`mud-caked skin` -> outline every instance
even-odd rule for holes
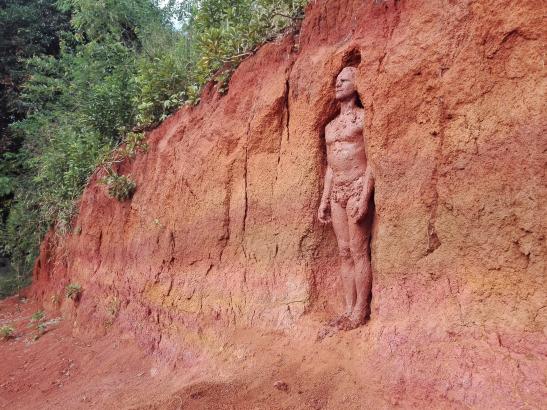
[[[367,160],[363,135],[364,111],[357,104],[357,95],[354,82],[356,69],[352,67],[346,67],[339,74],[336,80],[336,98],[341,104],[340,114],[325,127],[325,136],[327,151],[327,170],[325,176],[324,189],[318,213],[318,219],[323,223],[332,222],[336,236],[341,260],[340,272],[343,284],[346,308],[345,313],[331,324],[346,330],[356,328],[365,322],[372,279],[369,251],[370,227],[370,220],[367,216],[373,188],[373,176]]]

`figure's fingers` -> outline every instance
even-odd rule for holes
[[[328,222],[326,222],[326,218],[324,214],[324,213],[320,213],[318,216],[319,221],[324,224]]]
[[[360,210],[353,216],[353,222],[356,223],[360,222],[364,215],[364,213],[362,209],[358,209]]]

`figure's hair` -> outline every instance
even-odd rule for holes
[[[344,71],[349,71],[354,79],[356,77],[357,69],[356,67],[351,66],[347,66],[343,68],[342,68],[338,74],[339,75]]]

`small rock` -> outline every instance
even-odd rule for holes
[[[287,383],[283,381],[279,380],[274,383],[274,387],[279,390],[284,391],[288,391],[289,387]]]
[[[203,391],[197,391],[190,394],[190,398],[194,400],[202,398],[205,394]]]

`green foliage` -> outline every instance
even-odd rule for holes
[[[6,297],[17,293],[24,287],[30,284],[30,277],[27,275],[19,275],[12,271],[8,275],[4,276],[0,276],[0,300]]]
[[[8,325],[4,325],[0,327],[0,338],[4,339],[2,340],[7,340],[13,338],[15,335],[15,329],[12,327]]]
[[[78,300],[80,296],[82,291],[82,287],[78,284],[72,283],[65,287],[65,294],[68,299],[71,299],[76,301]]]
[[[135,78],[136,87],[138,91],[133,97],[133,101],[138,110],[137,119],[138,124],[148,125],[163,119],[181,104],[187,97],[185,90],[185,85],[191,83],[191,56],[185,42],[181,40],[180,44],[176,44],[171,48],[161,50],[151,59],[147,57],[140,58],[137,65],[137,74]]]
[[[244,57],[249,55],[257,46],[276,35],[283,29],[300,18],[301,13],[306,1],[302,0],[240,0],[234,1],[214,0],[197,1],[191,13],[189,28],[195,42],[197,60],[194,78],[196,83],[201,86],[210,80],[218,81],[220,91],[224,90],[231,74]]]
[[[45,323],[38,323],[37,326],[37,332],[38,332],[36,336],[35,335],[35,340],[40,336],[44,334],[46,332],[47,328],[47,324]]]
[[[102,163],[102,167],[106,172],[106,176],[101,178],[99,182],[107,186],[109,196],[116,199],[121,202],[131,199],[136,189],[136,183],[131,177],[120,175],[114,170],[114,164],[122,162],[129,158],[134,158],[140,152],[146,152],[148,147],[143,133],[129,132],[125,136],[120,147],[115,150],[110,154],[109,158]]]
[[[119,138],[125,127],[130,126],[134,123],[135,111],[131,99],[132,95],[136,92],[132,78],[135,74],[135,57],[130,49],[117,42],[109,42],[103,43],[91,42],[83,46],[79,46],[75,57],[75,61],[71,61],[72,71],[71,69],[72,80],[69,85],[68,94],[72,100],[69,105],[76,108],[76,112],[83,127],[96,132],[105,137],[115,140]]]
[[[100,165],[108,174],[102,181],[107,185],[109,195],[121,201],[131,198],[137,186],[131,177],[116,174],[114,165],[134,157],[147,148],[143,135],[130,130],[143,129],[162,120],[183,103],[196,104],[204,84],[213,80],[219,92],[226,92],[230,76],[240,62],[262,43],[273,38],[288,26],[299,21],[306,0],[216,0],[162,1],[163,7],[155,0],[8,0],[0,9],[0,46],[7,44],[8,77],[18,79],[9,96],[9,116],[11,149],[0,156],[0,256],[8,255],[11,262],[9,275],[0,280],[0,297],[15,291],[28,280],[41,238],[52,227],[61,235],[71,231],[78,200],[93,171]],[[173,18],[178,20],[177,30],[172,25]]]
[[[36,311],[31,317],[31,321],[32,323],[41,321],[41,320],[45,318],[45,312],[42,310],[38,310],[40,311]]]
[[[30,1],[26,0],[5,0],[0,3],[0,61],[3,61],[0,65],[0,151],[4,148],[9,148],[12,136],[7,133],[5,128],[9,123],[21,118],[23,111],[20,106],[18,97],[20,84],[26,79],[25,59],[41,54],[56,55],[58,51],[59,33],[68,29],[68,16],[55,9],[55,0]]]
[[[132,197],[136,189],[136,182],[129,177],[122,175],[117,174],[117,173],[113,171],[108,175],[101,179],[101,183],[105,184],[108,188],[108,195],[111,197],[116,199],[121,202],[128,200]]]
[[[130,132],[125,135],[123,142],[124,145],[120,148],[119,152],[119,156],[123,159],[128,158],[134,158],[140,152],[146,152],[148,149],[148,145],[145,141],[145,135],[142,133]]]
[[[274,37],[287,27],[300,19],[306,0],[194,0],[182,4],[177,11],[184,23],[181,30],[184,35],[176,42],[161,46],[156,50],[152,59],[143,58],[139,61],[136,79],[139,91],[135,98],[138,110],[137,120],[139,124],[147,125],[163,119],[183,102],[194,104],[199,102],[199,94],[203,86],[209,81],[216,81],[218,92],[225,93],[231,75],[239,63],[250,54],[262,43]]]
[[[45,322],[45,318],[46,316],[44,310],[39,310],[32,315],[30,321],[28,325],[29,328],[34,328],[35,332],[32,339],[34,341],[40,338],[47,330],[48,323]]]
[[[55,9],[55,0],[5,0],[0,3],[0,167],[0,258],[7,256],[12,260],[8,272],[0,276],[0,298],[16,293],[20,288],[28,283],[28,263],[23,274],[20,268],[23,263],[19,255],[30,253],[21,251],[17,256],[6,250],[6,246],[17,247],[16,243],[7,241],[4,228],[13,205],[18,203],[15,197],[20,178],[28,171],[22,163],[23,159],[19,150],[24,143],[24,135],[8,129],[9,124],[24,118],[26,110],[20,99],[22,85],[28,77],[27,59],[37,55],[57,55],[59,51],[59,36],[62,31],[69,29],[68,16]],[[26,237],[20,247],[22,248],[32,241],[31,249],[35,249],[37,237]],[[21,214],[19,209],[14,212]]]

